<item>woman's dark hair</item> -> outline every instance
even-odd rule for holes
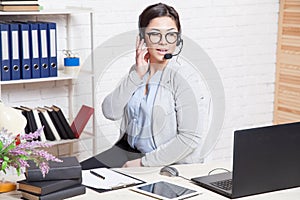
[[[144,34],[145,29],[149,24],[151,20],[158,17],[162,17],[166,16],[172,18],[175,22],[179,33],[181,33],[181,27],[180,23],[179,16],[176,10],[172,7],[162,3],[158,3],[158,4],[151,5],[144,9],[142,13],[140,14],[139,19],[139,30],[142,38],[143,37],[144,37],[145,32]]]

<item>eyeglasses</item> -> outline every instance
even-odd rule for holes
[[[146,33],[149,37],[150,42],[154,44],[157,44],[161,42],[162,38],[163,35],[161,33],[157,32],[149,32],[147,33]],[[169,32],[165,34],[165,40],[170,44],[172,44],[176,42],[179,36],[179,33],[177,32]]]

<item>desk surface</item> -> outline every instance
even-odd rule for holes
[[[160,167],[142,167],[140,168],[127,168],[117,169],[117,170],[148,182],[151,182],[159,180],[164,180],[182,185],[198,191],[203,194],[193,197],[188,199],[195,200],[199,199],[212,200],[224,200],[228,198],[222,196],[198,186],[182,178],[178,177],[168,177],[160,175],[159,174]],[[123,189],[101,193],[98,193],[92,190],[88,189],[86,194],[70,198],[70,200],[82,200],[82,198],[87,199],[97,199],[101,197],[101,199],[115,199],[130,200],[134,199],[145,200],[151,200],[155,199],[132,191],[128,188]],[[207,175],[210,170],[217,168],[222,168],[231,169],[230,164],[220,163],[222,164],[214,163],[208,164],[197,164],[179,165],[173,166],[179,170],[179,174],[187,178],[191,178],[199,176]],[[256,195],[240,198],[244,200],[264,200],[268,199],[277,200],[294,200],[300,198],[300,187],[297,188],[284,190]],[[15,199],[20,199],[21,195],[18,191],[0,194],[0,199],[12,200]],[[19,180],[24,178],[23,176],[19,177],[13,176],[7,176],[5,180]]]

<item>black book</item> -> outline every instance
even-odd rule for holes
[[[38,115],[42,124],[44,127],[44,131],[46,139],[52,141],[56,140],[56,139],[46,119],[44,115],[39,111]]]
[[[81,166],[76,157],[62,157],[64,158],[59,158],[64,161],[63,162],[59,162],[49,161],[49,166],[50,168],[48,173],[47,173],[44,178],[41,172],[41,171],[35,163],[31,160],[28,161],[29,167],[27,167],[25,172],[26,180],[29,181],[38,181],[53,180],[74,179],[78,179],[82,177],[82,170]]]
[[[75,186],[61,190],[51,193],[44,195],[36,195],[31,193],[25,192],[22,191],[22,197],[29,200],[59,200],[72,197],[86,193],[86,187],[82,185],[77,185],[79,186]]]
[[[67,188],[77,185],[80,185],[82,181],[82,180],[80,177],[79,179],[75,179],[57,180],[41,181],[31,182],[24,180],[18,181],[19,189],[21,191],[27,192],[38,195],[45,195],[51,193]]]
[[[30,133],[32,133],[36,131],[37,129],[37,125],[34,118],[33,111],[31,109],[27,109],[22,107],[21,109],[23,109],[24,115],[26,117],[27,121],[28,130],[29,132],[28,133],[32,132]]]
[[[60,121],[59,117],[58,117],[56,112],[51,108],[47,107],[44,108],[47,110],[47,111],[54,125],[57,130],[58,134],[60,135],[61,139],[69,139],[67,134],[64,129],[62,123]]]
[[[67,134],[69,139],[74,139],[75,137],[75,136],[70,126],[70,125],[66,119],[61,109],[58,107],[54,105],[51,108],[56,112],[58,117],[60,121],[63,126],[64,129]]]
[[[29,108],[22,106],[19,108],[22,110],[22,114],[24,115],[27,120],[27,124],[25,128],[25,133],[33,133],[38,129],[36,121],[34,115],[33,110]],[[41,140],[40,136],[38,139],[39,140]]]

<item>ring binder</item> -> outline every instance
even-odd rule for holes
[[[1,22],[0,27],[1,32],[0,37],[0,44],[1,48],[0,55],[1,73],[1,81],[6,81],[11,79],[10,70],[10,63],[9,46],[8,31],[9,33],[9,25]]]
[[[39,50],[39,44],[38,46],[39,41],[38,36],[38,24],[34,22],[30,22],[29,25],[29,50],[31,62],[31,78],[39,78],[41,77],[40,70]]]
[[[48,24],[47,34],[48,50],[49,68],[49,76],[52,77],[56,77],[57,75],[58,66],[57,65],[57,38],[56,27],[56,23],[50,22]]]
[[[48,50],[48,44],[47,33],[48,27],[47,23],[41,22],[37,22],[39,27],[38,35],[39,47],[40,68],[41,72],[40,77],[43,78],[49,77],[50,73],[49,67]]]
[[[19,35],[21,47],[20,50],[20,55],[21,63],[20,61],[21,71],[21,78],[24,79],[30,79],[31,77],[31,61],[30,57],[29,34],[29,28],[30,28],[28,23],[21,23],[21,21],[19,26],[20,28],[20,35]]]
[[[20,65],[19,45],[19,24],[17,23],[10,23],[9,26],[9,47],[11,63],[11,80],[18,80],[21,78]]]

